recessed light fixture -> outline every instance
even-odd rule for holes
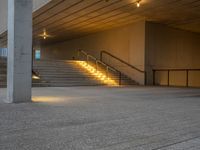
[[[138,0],[136,3],[136,4],[139,9],[140,5],[141,0]]]
[[[44,40],[50,37],[54,37],[52,36],[48,34],[47,35],[46,29],[44,29],[42,34],[40,34],[38,35],[44,39]]]

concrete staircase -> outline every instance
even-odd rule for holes
[[[76,60],[68,60],[64,61],[54,60],[47,60],[43,61],[35,61],[34,63],[33,70],[39,73],[40,76],[42,81],[46,81],[46,86],[58,87],[77,86],[90,86],[103,85],[107,85],[107,84],[103,82],[93,74],[92,74],[87,70],[79,65]],[[126,76],[122,74],[121,77],[121,84],[124,85],[136,85],[137,83]],[[113,73],[110,72],[110,78],[115,81],[116,81],[117,85],[119,82],[119,74]],[[98,68],[103,72],[105,72],[105,68]]]
[[[38,75],[39,73],[40,79],[38,80],[34,80],[33,78],[33,84],[32,82],[33,87],[60,87],[79,86],[92,86],[103,85],[107,85],[107,84],[103,82],[93,74],[91,73],[86,69],[82,67],[77,63],[79,61],[71,60],[66,61],[52,60],[41,60],[39,61],[34,61],[33,65],[33,69]],[[0,87],[6,87],[6,72],[7,74],[6,67],[6,59],[0,59]],[[122,74],[121,77],[121,84],[124,85],[136,85],[137,83],[129,78]],[[113,72],[114,73],[110,73],[110,77],[111,79],[116,81],[117,85],[119,82],[119,74],[117,74]],[[105,72],[105,68],[98,68],[103,72]]]
[[[55,60],[51,61],[46,60],[44,61],[35,61],[33,66],[33,70],[37,72],[40,76],[43,81],[46,81],[46,86],[59,87],[78,86],[87,86],[104,85],[101,81],[97,80],[93,74],[91,74],[86,70],[80,67],[77,63],[77,61],[63,61]]]
[[[5,58],[0,58],[0,87],[6,87],[7,77],[7,70],[6,67],[7,69],[6,60]]]
[[[5,88],[7,85],[7,60],[4,58],[0,58],[0,88]],[[37,79],[32,79],[32,86],[35,87],[41,87],[46,86],[46,81],[40,80],[42,79],[39,79],[35,80]]]

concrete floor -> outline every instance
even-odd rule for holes
[[[143,87],[121,88],[91,87],[73,87],[71,88],[33,88],[33,98],[36,103],[12,104],[7,104],[0,102],[0,150],[158,150],[200,150],[200,89],[169,88]],[[6,89],[0,89],[0,100],[5,99]]]

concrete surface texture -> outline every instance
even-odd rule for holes
[[[33,97],[34,103],[10,104],[6,104],[1,101],[6,98],[6,89],[0,89],[0,149],[3,150],[158,150],[200,150],[200,89],[168,88],[146,87],[117,88],[101,87],[75,87],[73,88],[33,88]]]
[[[32,0],[8,0],[8,48],[7,79],[8,95],[7,102],[9,103],[14,102],[31,101],[31,91],[32,83],[31,85],[32,77],[31,79],[32,69],[32,15]]]
[[[112,54],[134,66],[142,70],[146,70],[147,74],[147,84],[153,84],[153,73],[152,69],[199,69],[200,63],[200,58],[199,60],[200,53],[199,48],[200,50],[200,34],[187,31],[181,30],[166,26],[167,25],[158,24],[146,21],[139,21],[139,22],[105,31],[96,33],[59,43],[46,45],[41,47],[41,55],[42,59],[72,59],[73,56],[77,56],[77,50],[80,49],[84,50],[98,58],[100,55],[100,51],[104,50]],[[144,74],[142,74],[112,58],[104,55],[104,62],[114,67],[130,77],[141,84],[144,84]],[[186,86],[186,71],[170,71],[170,85],[179,86]],[[189,71],[189,86],[196,87],[200,87],[200,71]],[[167,71],[156,72],[156,83],[160,85],[167,85]]]
[[[105,50],[134,66],[144,71],[145,59],[145,24],[144,20],[136,23],[113,29],[88,35],[83,37],[74,39],[59,43],[43,46],[40,48],[42,49],[41,54],[41,59],[58,59],[58,60],[62,59],[66,60],[67,59],[72,59],[73,56],[77,57],[77,50],[81,49],[96,57],[96,58],[100,58],[100,51]],[[109,57],[103,60],[108,64],[114,67],[130,77],[131,78],[141,84],[144,84],[144,75],[139,72],[135,70],[130,68],[116,60]]]
[[[200,65],[200,58],[199,60],[200,53],[199,48],[200,50],[200,44],[199,46],[200,38],[200,34],[182,30],[180,30],[163,25],[150,22],[146,22],[146,31],[145,35],[146,40],[145,47],[146,48],[145,53],[145,59],[147,75],[147,80],[149,84],[153,82],[153,75],[152,69],[167,69],[178,68],[187,69],[185,68],[192,69],[198,69]],[[186,82],[186,71],[175,71],[170,73],[170,85],[175,85],[184,86]],[[200,87],[200,71],[190,71],[189,76],[189,82],[190,86]],[[162,85],[167,85],[167,73],[165,70],[164,72],[160,72],[156,74],[157,78],[156,77],[156,82]]]

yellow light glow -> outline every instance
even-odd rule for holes
[[[104,83],[111,86],[118,86],[118,85],[115,81],[111,79],[106,77],[106,75],[100,71],[96,71],[96,68],[89,64],[88,64],[84,61],[78,61],[76,62],[90,73],[93,75],[99,80],[103,83]]]
[[[40,79],[40,77],[35,75],[32,76],[33,79],[38,79],[36,80]]]
[[[140,1],[137,1],[137,6],[139,9],[140,5]]]
[[[70,100],[68,99],[72,99],[68,97],[64,97],[60,96],[59,97],[53,96],[33,96],[32,98],[32,102],[47,103],[54,103],[67,102]]]

